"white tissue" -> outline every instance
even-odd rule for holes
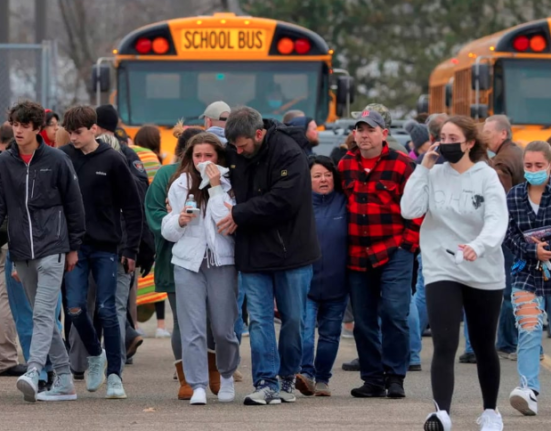
[[[210,180],[207,174],[206,173],[206,169],[207,165],[213,163],[210,161],[205,161],[207,162],[202,162],[197,165],[197,168],[201,176],[202,180],[199,189],[203,189],[208,185]],[[229,171],[229,169],[228,168],[217,165],[216,165],[221,175],[222,176],[226,175]]]

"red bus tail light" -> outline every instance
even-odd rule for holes
[[[513,44],[514,50],[522,52],[527,51],[530,46],[530,40],[525,36],[518,36],[518,37],[514,39]]]
[[[146,54],[150,52],[152,48],[152,43],[150,39],[145,38],[142,38],[138,39],[135,45],[135,47],[136,51],[140,54]]]
[[[310,42],[306,39],[300,39],[295,42],[295,50],[297,54],[302,54],[300,55],[306,54],[310,51],[311,47],[311,46]]]

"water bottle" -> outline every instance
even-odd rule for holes
[[[187,208],[186,212],[189,213],[193,213],[193,211],[191,208],[195,209],[197,208],[197,204],[196,202],[193,194],[189,194],[185,204],[186,209]]]

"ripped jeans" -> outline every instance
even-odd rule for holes
[[[531,292],[513,288],[512,295],[512,303],[518,330],[518,363],[517,361],[518,372],[521,378],[521,386],[523,386],[523,377],[527,382],[527,386],[531,389],[539,393],[540,391],[539,373],[540,369],[540,363],[541,343],[543,331],[543,325],[544,297],[538,296]]]
[[[74,270],[65,274],[65,279],[67,303],[67,313],[70,317],[87,351],[90,356],[99,356],[102,352],[101,344],[93,324],[87,311],[87,302],[90,271],[96,284],[96,311],[103,330],[104,341],[108,365],[107,375],[116,374],[120,376],[121,372],[121,338],[117,316],[115,298],[117,286],[118,254],[98,250],[87,244],[83,244],[78,253],[78,262]]]

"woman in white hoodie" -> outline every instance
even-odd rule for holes
[[[175,243],[173,247],[173,257],[176,298],[183,353],[183,366],[187,383],[194,389],[190,404],[206,405],[206,388],[209,382],[207,351],[207,309],[216,346],[217,367],[221,375],[221,383],[218,398],[220,402],[232,402],[235,396],[233,376],[239,362],[239,344],[233,327],[238,315],[237,304],[237,274],[234,265],[234,242],[232,237],[219,234],[216,224],[227,216],[234,202],[230,195],[231,186],[228,180],[221,176],[218,165],[224,165],[225,151],[218,138],[210,133],[200,133],[190,140],[168,193],[168,200],[173,211],[163,218],[161,232],[164,238]],[[204,162],[210,162],[204,170],[209,182],[208,188],[200,189],[202,179],[198,167]],[[191,212],[189,200],[193,194],[198,212]]]
[[[496,409],[500,380],[500,363],[495,347],[495,339],[505,283],[504,260],[501,247],[508,226],[508,214],[505,193],[496,173],[487,163],[486,150],[479,137],[477,127],[471,117],[455,116],[444,122],[439,141],[432,146],[407,183],[401,203],[402,216],[408,220],[425,216],[420,233],[420,246],[422,255],[428,313],[434,346],[434,352],[431,370],[432,389],[437,411],[428,416],[424,431],[451,431],[450,409],[454,386],[454,360],[458,346],[462,308],[466,313],[472,345],[477,358],[478,373],[484,404],[484,412],[478,421],[482,431],[503,430],[502,417]],[[447,162],[441,165],[434,165],[440,154]]]

